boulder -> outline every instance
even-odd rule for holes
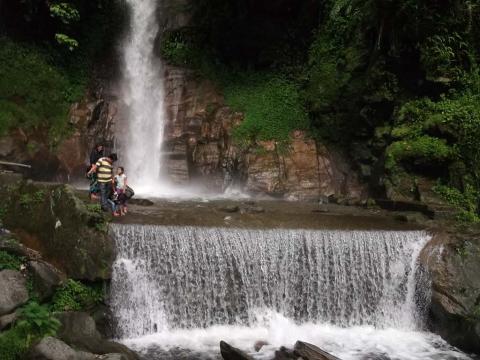
[[[282,346],[279,350],[275,351],[275,355],[273,360],[298,360],[298,356],[296,355],[295,354],[293,350],[287,348]]]
[[[305,360],[340,360],[340,359],[326,352],[314,345],[301,341],[297,341],[294,347],[294,353],[299,357]]]
[[[4,270],[0,272],[0,289],[3,289],[0,292],[0,315],[4,315],[9,313],[13,311],[13,310],[27,302],[29,297],[28,291],[26,285],[26,280],[20,272],[12,270]]]
[[[472,226],[470,230],[462,231],[455,229],[450,231],[442,230],[436,230],[431,240],[422,251],[420,257],[422,263],[429,273],[432,286],[431,301],[429,319],[432,329],[453,345],[468,352],[480,353],[480,275],[480,231]]]
[[[121,354],[128,360],[138,360],[138,356],[124,345],[111,341],[105,340],[97,330],[95,322],[93,318],[89,314],[81,312],[63,312],[56,315],[61,323],[61,326],[58,332],[58,337],[62,340],[74,347],[81,350],[91,352],[97,354],[113,354],[111,353]]]
[[[225,360],[253,360],[253,358],[239,349],[233,347],[227,343],[221,340],[220,345],[220,349],[222,357]]]
[[[260,340],[256,342],[255,342],[254,346],[254,350],[257,352],[258,352],[265,346],[270,344],[266,341]]]
[[[3,219],[6,227],[13,231],[20,242],[27,247],[40,252],[43,259],[66,274],[70,278],[93,281],[98,280],[109,279],[111,274],[111,267],[114,258],[113,241],[104,230],[106,219],[100,214],[89,209],[84,202],[76,196],[75,189],[67,185],[28,183],[23,183],[0,191],[0,196],[5,196],[6,214]]]
[[[18,317],[16,312],[13,312],[13,313],[1,316],[0,317],[0,331],[2,331],[8,328],[15,322]]]
[[[53,266],[43,261],[29,261],[28,266],[33,282],[33,290],[34,292],[42,302],[49,298],[53,295],[56,288],[58,286],[66,279],[65,275]]]
[[[38,343],[31,348],[27,357],[30,360],[79,360],[79,358],[76,351],[69,346],[63,342],[55,338],[51,337],[46,337]],[[93,356],[87,360],[92,360],[95,358]],[[88,358],[82,358],[86,360]]]

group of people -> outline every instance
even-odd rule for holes
[[[115,173],[113,164],[117,161],[117,156],[114,152],[107,156],[104,156],[104,148],[103,144],[97,144],[90,154],[90,165],[86,175],[90,180],[90,199],[97,200],[100,196],[100,202],[102,210],[112,212],[113,216],[123,216],[128,212],[127,203],[128,199],[133,195],[133,191],[127,186],[127,178],[124,167],[117,167]]]

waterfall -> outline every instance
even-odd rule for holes
[[[161,150],[166,116],[163,103],[164,97],[162,65],[160,60],[154,53],[155,40],[159,32],[157,17],[157,0],[125,0],[130,10],[130,30],[123,46],[123,101],[126,107],[126,127],[119,137],[122,144],[122,162],[125,166],[128,174],[132,174],[133,185],[140,184],[142,188],[155,189],[159,186],[161,171]]]
[[[343,327],[370,325],[377,328],[418,329],[420,314],[419,298],[427,297],[428,286],[416,288],[418,273],[416,264],[419,253],[429,236],[421,231],[394,232],[390,231],[366,231],[262,230],[132,225],[112,225],[112,232],[116,242],[117,253],[112,282],[112,309],[115,316],[118,336],[124,338],[138,337],[158,332],[226,325],[255,326],[262,311],[273,311],[298,323],[327,323]]]

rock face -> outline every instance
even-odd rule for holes
[[[25,245],[40,252],[45,260],[72,278],[86,280],[109,279],[113,260],[113,242],[107,234],[104,216],[89,209],[75,194],[73,188],[63,185],[44,185],[20,183],[13,187],[0,189],[0,194],[6,206],[5,226],[15,232],[19,240]],[[55,283],[56,279],[52,278],[48,281]]]
[[[0,138],[0,160],[22,163],[32,165],[30,170],[15,167],[10,169],[21,172],[35,180],[58,181],[66,182],[84,177],[85,171],[88,164],[89,154],[96,142],[102,142],[105,146],[107,152],[113,149],[114,139],[114,122],[117,117],[117,102],[112,98],[102,93],[97,94],[89,93],[78,103],[74,103],[71,107],[68,119],[72,135],[59,143],[54,152],[51,151],[47,132],[43,133],[39,131],[31,134],[18,129],[12,131],[6,136]]]
[[[430,273],[432,284],[432,291],[430,312],[431,328],[450,343],[467,351],[480,353],[480,232],[463,233],[456,231],[448,232],[442,231],[437,233],[421,253],[421,260]]]
[[[21,305],[28,301],[28,292],[26,286],[26,281],[24,277],[20,272],[12,270],[4,270],[0,272],[0,289],[3,289],[0,293],[0,315],[4,315],[9,313]]]
[[[86,313],[78,312],[66,312],[58,314],[58,318],[61,323],[61,327],[58,333],[58,337],[62,340],[78,349],[91,352],[97,354],[121,354],[128,360],[137,360],[138,358],[136,354],[123,345],[115,342],[106,340],[102,338],[101,334],[97,331],[94,319]]]
[[[292,132],[290,145],[286,149],[273,141],[254,143],[242,149],[232,138],[233,129],[243,121],[243,114],[234,112],[225,105],[222,97],[212,83],[206,80],[199,80],[193,73],[183,69],[169,67],[167,71],[166,82],[166,102],[168,117],[165,134],[165,167],[172,181],[183,184],[191,182],[200,183],[210,190],[220,193],[232,184],[248,192],[292,199],[309,200],[332,195],[355,198],[366,197],[365,187],[361,185],[355,173],[341,154],[307,137],[303,131]]]
[[[28,266],[32,275],[33,285],[33,290],[40,300],[44,301],[49,298],[54,294],[55,288],[61,284],[65,279],[65,275],[51,265],[43,261],[29,261]]]

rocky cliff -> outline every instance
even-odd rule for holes
[[[471,352],[480,353],[480,232],[474,228],[467,230],[437,230],[434,236],[427,246],[422,250],[421,259],[430,274],[432,285],[432,292],[430,310],[431,328],[450,343]]]

